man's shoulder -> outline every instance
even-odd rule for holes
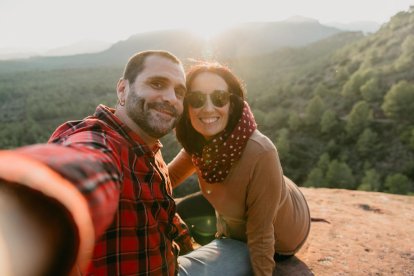
[[[49,139],[49,142],[54,142],[65,137],[68,137],[81,132],[97,132],[95,133],[104,132],[114,132],[107,123],[100,119],[93,116],[89,116],[82,120],[78,120],[68,121],[62,124],[58,127],[56,129],[53,133]]]

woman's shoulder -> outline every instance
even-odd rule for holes
[[[249,153],[254,153],[258,155],[271,151],[276,151],[275,145],[273,143],[267,136],[263,134],[258,130],[256,129],[252,134],[248,141],[246,145],[245,151]]]
[[[275,149],[275,145],[273,143],[267,136],[263,134],[258,130],[256,129],[252,134],[247,144],[247,145],[251,147],[255,147],[257,149],[262,149],[266,151]]]

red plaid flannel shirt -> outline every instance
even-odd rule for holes
[[[160,143],[153,149],[148,148],[138,135],[121,122],[108,107],[100,105],[93,116],[88,117],[81,121],[73,121],[63,124],[54,132],[49,141],[50,144],[25,147],[19,150],[22,154],[41,161],[75,185],[87,200],[95,231],[96,240],[92,259],[86,275],[175,275],[177,267],[176,259],[178,251],[173,240],[180,241],[184,251],[192,248],[192,241],[188,229],[182,225],[175,215],[176,207],[172,196],[172,190],[167,168],[160,151]]]

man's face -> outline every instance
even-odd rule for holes
[[[157,139],[161,138],[174,128],[183,111],[183,100],[186,92],[185,83],[185,75],[182,66],[164,57],[156,55],[146,57],[143,71],[139,73],[134,83],[129,85],[126,89],[127,91],[125,106],[128,117],[140,128],[150,136]]]

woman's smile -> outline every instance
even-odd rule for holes
[[[201,117],[200,120],[205,124],[212,124],[218,121],[219,119],[219,117]]]

